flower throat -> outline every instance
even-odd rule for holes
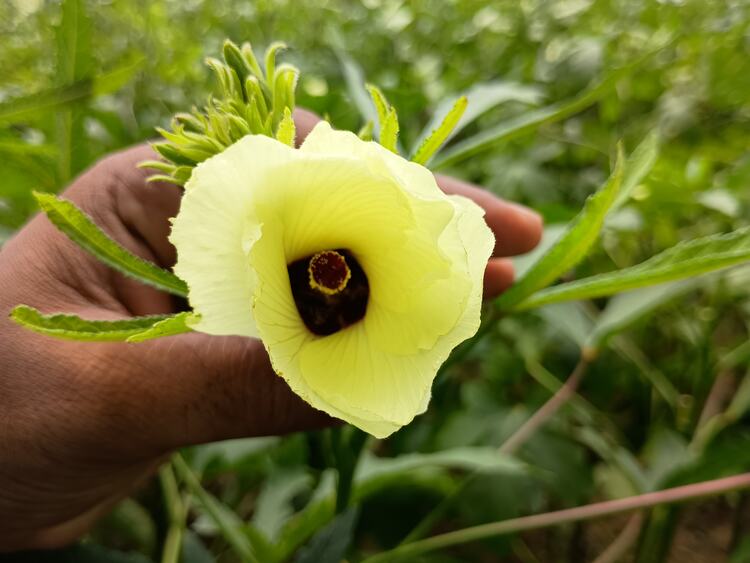
[[[364,317],[369,297],[369,284],[363,269],[351,253],[344,249],[322,251],[315,254],[295,261],[288,265],[288,271],[292,292],[299,314],[307,328],[313,333],[320,336],[330,335],[355,323]]]

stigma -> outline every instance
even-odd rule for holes
[[[351,270],[348,265],[345,256],[334,250],[326,250],[315,254],[309,260],[307,271],[308,269],[309,284],[311,288],[320,292],[326,295],[334,295],[344,290],[351,278]]]

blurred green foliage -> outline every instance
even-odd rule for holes
[[[166,126],[172,114],[203,103],[213,86],[202,58],[220,53],[223,40],[250,41],[259,51],[275,39],[289,43],[287,58],[302,70],[297,103],[328,117],[337,127],[357,130],[364,122],[346,82],[342,59],[358,63],[367,80],[380,86],[400,113],[403,143],[410,148],[438,105],[473,87],[500,80],[513,94],[464,130],[456,141],[530,109],[569,98],[660,44],[667,45],[617,82],[600,102],[574,116],[476,155],[448,170],[544,213],[550,238],[607,176],[618,139],[630,150],[652,128],[666,139],[652,174],[634,189],[633,200],[609,219],[598,248],[574,273],[581,277],[635,264],[680,241],[745,226],[750,200],[750,7],[744,0],[501,0],[330,1],[134,0],[10,0],[0,6],[0,243],[36,209],[30,190],[58,191],[91,162],[114,150],[154,137],[154,126]],[[392,465],[358,479],[353,496],[363,505],[351,550],[355,555],[395,546],[470,470],[484,469],[447,509],[437,528],[443,530],[653,490],[750,469],[748,302],[748,271],[740,270],[591,302],[558,305],[502,320],[467,358],[438,379],[429,411],[375,450]],[[270,539],[286,538],[289,555],[330,519],[330,478],[321,459],[320,435],[223,443],[195,448],[187,459],[215,495]],[[710,520],[694,509],[658,509],[649,514],[628,556],[637,561],[721,561],[736,548],[736,562],[747,552],[748,502],[742,496],[709,504]],[[624,522],[595,522],[472,544],[423,561],[589,561],[613,540]],[[576,398],[518,452],[523,470],[482,458],[490,447],[498,446],[568,377],[582,345],[595,331],[609,336]],[[157,491],[148,490],[134,503],[121,505],[94,533],[94,539],[109,548],[139,551],[155,560],[166,523]],[[235,561],[211,521],[198,509],[192,517],[183,561]],[[689,539],[699,533],[707,535],[696,547]],[[433,457],[458,448],[461,455]]]

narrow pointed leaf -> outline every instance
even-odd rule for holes
[[[294,147],[295,135],[295,126],[291,112],[288,107],[284,109],[284,115],[278,127],[276,135],[277,140],[291,147]]]
[[[377,117],[377,130],[381,133],[379,133],[382,137],[382,131],[389,116],[390,105],[388,104],[387,100],[381,90],[372,84],[366,84],[365,87],[370,95]]]
[[[398,153],[397,145],[398,141],[399,125],[397,114],[395,108],[390,108],[385,121],[382,125],[380,133],[380,144],[387,149],[395,153]]]
[[[739,264],[750,260],[750,228],[744,228],[727,234],[715,235],[681,243],[637,265],[617,271],[594,276],[548,288],[539,292],[519,305],[516,309],[527,309],[555,302],[596,298],[644,287],[688,278]]]
[[[587,199],[583,209],[573,220],[558,241],[535,263],[528,269],[523,277],[496,301],[498,307],[502,310],[509,310],[535,292],[549,285],[579,262],[584,257],[597,239],[604,222],[605,217],[618,195],[624,174],[624,160],[620,146],[614,171],[602,187]]]
[[[182,312],[168,317],[155,323],[147,329],[131,336],[127,338],[127,342],[139,342],[169,336],[177,335],[193,331],[189,324],[190,321],[195,319],[199,316],[191,312]]]
[[[612,208],[613,211],[625,204],[630,198],[635,187],[646,177],[653,167],[658,157],[660,140],[657,130],[653,130],[648,134],[633,151],[628,160],[626,167],[626,174],[621,187],[620,192]]]
[[[447,140],[455,128],[467,108],[468,100],[464,95],[458,99],[442,121],[419,146],[411,161],[425,165]]]
[[[25,305],[20,305],[12,310],[9,318],[28,329],[38,333],[64,339],[84,341],[127,341],[130,337],[140,334],[154,327],[157,323],[169,320],[170,315],[157,315],[118,320],[87,320],[71,314],[59,314],[45,315],[33,308]]]
[[[136,256],[121,246],[100,229],[86,214],[69,201],[50,194],[36,192],[35,197],[40,206],[52,223],[78,245],[88,251],[101,261],[123,273],[144,283],[179,296],[187,296],[187,285],[172,273]]]
[[[420,146],[424,141],[440,124],[460,97],[466,97],[468,101],[468,107],[457,123],[453,130],[447,136],[446,142],[452,138],[464,128],[489,110],[506,102],[518,102],[531,105],[538,105],[542,99],[542,91],[537,86],[525,85],[516,82],[498,81],[491,82],[479,83],[474,85],[463,94],[455,98],[445,100],[438,105],[432,118],[420,135],[414,146]]]

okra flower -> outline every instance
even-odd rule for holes
[[[484,270],[495,240],[484,221],[482,209],[465,197],[444,195],[427,169],[403,159],[375,143],[362,141],[350,132],[333,131],[326,122],[319,123],[298,150],[262,135],[249,135],[194,168],[170,237],[179,254],[174,271],[189,284],[189,301],[197,314],[192,328],[205,333],[261,338],[276,372],[287,381],[291,389],[311,405],[381,438],[390,434],[426,410],[435,373],[454,347],[475,333],[479,325]]]

